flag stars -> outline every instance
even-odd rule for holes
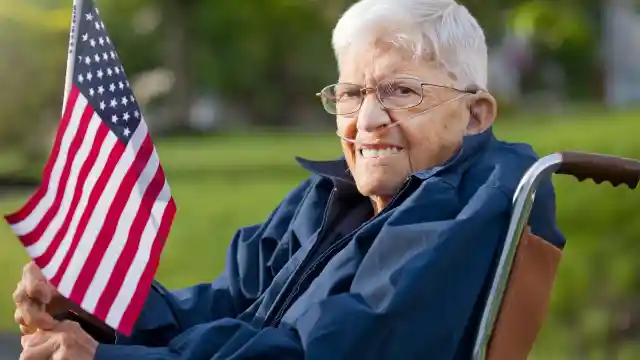
[[[111,119],[112,123],[116,124],[118,120],[119,120],[117,115],[115,114],[113,114]]]
[[[122,105],[126,106],[128,104],[128,100],[127,97],[122,97],[121,100]]]
[[[96,22],[95,20],[94,25],[97,31],[98,29],[98,32],[101,28],[101,25],[97,20]]]
[[[137,110],[135,110],[134,113],[134,117],[137,119],[141,118],[140,117],[140,112]]]
[[[122,118],[126,123],[129,120],[130,116],[128,112],[124,112],[122,116]]]
[[[110,103],[110,105],[112,108],[116,108],[117,106],[117,101],[114,99],[112,99]]]
[[[114,91],[115,93],[116,87],[114,83],[113,83],[112,82],[109,86],[109,91],[113,93]]]
[[[123,133],[123,134],[125,137],[129,137],[130,133],[130,131],[128,127],[125,127]]]
[[[96,73],[96,76],[100,79],[102,79],[104,75],[102,69],[98,69]]]
[[[113,70],[112,72],[111,68],[107,68],[107,74],[109,77],[113,76]]]
[[[82,84],[84,81],[84,76],[81,74],[79,74],[77,78],[78,82]]]
[[[98,41],[101,46],[104,46],[105,41],[104,41],[103,37],[99,37]]]
[[[90,88],[89,90],[89,94],[92,98],[95,94],[95,90],[92,88]]]
[[[110,55],[113,60],[117,59],[116,58],[116,55],[114,51],[110,51]]]
[[[91,47],[95,47],[96,45],[96,44],[95,40],[92,38],[89,40],[90,44]]]
[[[99,95],[102,95],[105,91],[104,87],[101,85],[99,86],[97,91]]]
[[[93,77],[92,73],[91,72],[87,72],[86,77],[86,79],[90,82],[92,81]]]
[[[87,21],[92,21],[94,17],[93,18],[93,14],[89,13],[87,13],[86,12],[85,17]]]
[[[94,60],[95,62],[99,62],[101,58],[100,57],[97,53],[94,55]]]
[[[118,84],[119,89],[122,90],[124,89],[124,83],[121,81],[119,81]]]
[[[108,61],[109,57],[107,53],[105,52],[103,52],[102,55],[102,57],[105,62]]]
[[[90,57],[88,56],[86,56],[84,61],[86,65],[90,65],[92,61]]]
[[[85,42],[89,39],[89,37],[88,33],[84,33],[82,36],[82,41]]]
[[[120,73],[120,68],[118,67],[114,67],[114,71],[118,76]]]
[[[99,105],[99,106],[101,110],[105,110],[106,106],[106,103],[103,101],[101,101]]]

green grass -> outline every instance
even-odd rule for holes
[[[212,280],[222,268],[227,245],[237,228],[262,221],[287,192],[307,175],[295,162],[294,156],[324,159],[339,156],[338,139],[329,132],[322,135],[305,135],[266,133],[238,136],[217,136],[205,138],[163,140],[158,143],[159,152],[178,205],[178,212],[173,230],[163,255],[158,277],[168,287],[182,287],[198,282]],[[583,283],[588,280],[581,269],[585,265],[581,255],[597,247],[578,244],[593,244],[612,233],[616,233],[623,238],[622,244],[630,244],[639,227],[624,224],[633,223],[634,212],[640,204],[639,197],[630,197],[630,191],[589,184],[578,184],[575,180],[564,177],[555,177],[559,202],[559,223],[571,242],[576,243],[576,251],[567,251],[558,282],[558,295],[554,295],[554,311],[564,311],[567,297],[585,296]],[[640,143],[637,138],[640,128],[637,114],[606,114],[594,112],[555,118],[530,118],[496,123],[496,132],[501,139],[531,143],[541,155],[563,150],[580,150],[640,158]],[[0,224],[0,263],[5,269],[5,275],[0,280],[0,329],[13,329],[11,294],[19,277],[22,266],[28,260],[24,250],[6,226]],[[27,197],[23,194],[9,200],[0,198],[0,212],[5,213],[17,209]],[[554,338],[565,339],[555,333],[543,332],[540,340],[553,345]]]

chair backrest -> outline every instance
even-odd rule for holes
[[[562,255],[562,251],[543,239],[531,233],[530,229],[526,228],[518,246],[501,307],[498,313],[487,351],[487,360],[526,360],[533,346],[546,317],[555,278]]]

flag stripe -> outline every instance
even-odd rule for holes
[[[48,226],[45,232],[31,246],[27,247],[27,251],[40,267],[47,266],[67,231],[70,220],[79,199],[79,193],[84,184],[88,170],[92,165],[90,156],[94,143],[97,138],[98,131],[101,126],[101,121],[95,117],[90,108],[87,108],[84,115],[89,117],[88,121],[89,125],[85,133],[83,142],[73,160],[68,181],[60,203],[55,203],[59,206],[57,212]]]
[[[144,146],[150,139],[145,127],[140,126],[134,135],[121,160],[127,164],[118,164],[108,183],[103,195],[96,205],[96,208],[87,228],[92,231],[87,231],[81,240],[79,253],[75,255],[71,262],[73,265],[75,259],[79,267],[78,272],[74,265],[69,268],[60,285],[64,289],[71,287],[69,298],[77,303],[82,304],[84,296],[108,246],[113,237],[117,223],[121,221],[122,210],[135,187],[139,172],[143,169],[151,154],[154,147]],[[145,140],[137,140],[137,136]],[[73,284],[67,283],[73,279]],[[84,249],[83,244],[89,246]],[[105,219],[113,219],[106,222]]]
[[[159,166],[159,162],[153,151],[150,138],[148,138],[147,146],[142,146],[152,152],[144,169],[140,174],[133,189],[132,193],[128,198],[123,198],[123,202],[126,201],[120,216],[120,221],[114,223],[115,228],[113,234],[107,233],[106,237],[111,240],[110,242],[102,241],[107,247],[100,262],[83,299],[82,307],[93,313],[100,296],[104,296],[104,291],[110,276],[113,274],[116,262],[123,257],[125,245],[137,242],[134,233],[134,237],[128,236],[132,229],[135,219],[141,216],[147,219],[155,198],[152,198],[151,204],[146,203],[144,197],[146,192],[149,191]],[[146,156],[145,151],[140,151],[139,156]]]
[[[51,177],[52,169],[58,158],[63,139],[63,137],[67,130],[73,109],[74,109],[79,93],[78,89],[72,89],[69,94],[64,113],[61,119],[51,153],[44,169],[40,187],[32,197],[27,202],[24,206],[15,213],[5,216],[7,222],[11,225],[16,224],[22,221],[31,214],[42,200],[49,187],[49,182]]]
[[[68,211],[71,204],[71,198],[78,180],[78,174],[86,159],[92,139],[95,135],[98,123],[96,122],[91,122],[92,111],[87,107],[82,114],[79,127],[74,139],[71,143],[71,148],[58,186],[58,190],[52,206],[48,210],[45,215],[32,232],[25,234],[22,238],[23,244],[27,246],[27,250],[30,256],[35,259],[39,266],[42,266],[40,258],[51,244],[55,236],[59,231],[65,216]],[[29,217],[25,222],[29,221]]]
[[[94,314],[99,317],[106,318],[117,296],[119,291],[122,287],[128,272],[131,267],[137,253],[140,248],[146,226],[144,225],[154,221],[152,213],[154,204],[163,200],[159,197],[165,186],[165,178],[161,167],[158,165],[156,173],[148,187],[143,197],[140,206],[140,210],[136,215],[128,234],[127,241],[122,249],[121,254],[112,270],[109,280],[100,299],[97,303],[95,309]]]
[[[106,320],[107,324],[118,324],[118,328],[125,333],[130,333],[145,302],[158,266],[161,253],[165,243],[176,211],[175,201],[171,198],[164,210],[157,234],[153,240],[147,241],[143,240],[144,248],[150,248],[148,257],[143,251],[139,250],[132,266],[125,279],[125,283],[120,292],[109,315]],[[132,285],[137,283],[137,286]]]
[[[74,193],[72,204],[66,217],[65,222],[51,245],[43,255],[39,265],[42,269],[44,276],[51,279],[58,271],[65,256],[68,252],[71,244],[71,240],[76,230],[80,216],[86,211],[88,196],[95,185],[98,176],[97,173],[101,170],[103,161],[98,161],[101,155],[105,155],[109,152],[100,153],[101,148],[108,141],[109,129],[102,125],[99,118],[94,114],[92,121],[100,122],[98,129],[89,154],[85,163],[78,176],[79,181]],[[112,149],[115,137],[111,136],[112,143],[106,146]]]
[[[91,190],[87,189],[83,196],[88,196],[87,202],[76,225],[75,231],[70,231],[67,235],[70,240],[70,249],[64,256],[62,263],[58,269],[51,269],[56,273],[50,278],[50,282],[57,287],[61,294],[68,297],[70,290],[60,288],[63,276],[69,271],[77,272],[79,265],[75,262],[70,270],[71,261],[77,253],[80,243],[83,238],[91,217],[96,209],[95,205],[102,196],[109,181],[126,149],[110,131],[106,140],[101,147],[97,162],[97,166],[92,170],[91,179],[97,178],[95,184]],[[87,251],[86,247],[92,244],[83,244],[82,251]]]
[[[47,190],[44,196],[31,213],[23,220],[10,226],[19,235],[25,246],[28,246],[39,237],[35,235],[25,237],[25,235],[38,230],[43,231],[42,227],[48,225],[54,209],[56,210],[55,201],[60,194],[61,187],[64,187],[68,176],[68,168],[71,163],[66,161],[69,156],[73,157],[77,148],[77,141],[76,134],[80,125],[81,119],[86,101],[83,97],[79,96],[72,111],[67,129],[63,136],[59,153],[51,172],[51,177],[47,185]],[[76,148],[71,148],[71,155],[70,148],[74,144]]]

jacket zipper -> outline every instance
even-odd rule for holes
[[[325,232],[332,201],[335,196],[336,188],[333,188],[329,196],[325,210],[323,215],[322,224],[318,232],[317,239],[309,252],[290,278],[285,285],[283,291],[279,294],[265,319],[263,327],[268,327],[276,320],[273,319],[275,310],[285,304],[288,299],[284,299],[284,294],[286,294],[293,284],[292,284],[297,275],[304,269],[314,256],[317,249],[321,246],[322,238]]]
[[[266,326],[269,327],[277,326],[279,324],[288,308],[300,289],[302,285],[307,278],[315,269],[319,265],[329,256],[333,256],[334,250],[338,249],[338,253],[352,236],[373,220],[389,211],[393,206],[397,200],[405,191],[411,183],[412,177],[409,177],[399,192],[393,197],[388,206],[385,207],[380,213],[364,223],[350,233],[334,243],[324,252],[320,255],[316,261],[311,264],[305,269],[306,263],[300,265],[298,272],[304,270],[301,277],[296,283],[292,291],[282,304],[273,320],[269,321],[265,321]],[[324,231],[322,228],[318,236],[318,240],[321,240],[320,236]],[[311,259],[313,257],[309,255],[307,259]],[[328,211],[325,211],[325,216],[327,215]]]

